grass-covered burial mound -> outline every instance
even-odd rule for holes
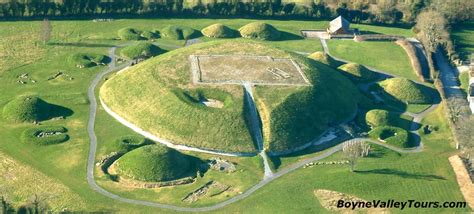
[[[150,143],[144,137],[136,135],[125,135],[127,136],[123,136],[116,140],[116,144],[117,152],[124,153],[128,152],[135,149],[148,144]]]
[[[50,145],[62,143],[68,140],[69,140],[69,136],[65,133],[67,133],[67,129],[65,127],[59,126],[40,126],[38,127],[30,128],[25,130],[22,134],[21,138],[23,142],[28,143],[32,143],[38,145]]]
[[[50,115],[51,105],[46,102],[42,99],[36,96],[19,96],[8,103],[4,106],[3,111],[3,117],[8,120],[14,122],[28,122],[41,121],[47,119]]]
[[[161,49],[157,46],[151,43],[147,42],[140,42],[133,45],[128,46],[122,49],[120,52],[121,55],[129,59],[146,58],[152,57],[160,54],[164,52],[165,51]]]
[[[386,95],[392,98],[405,103],[410,104],[428,104],[432,103],[433,99],[430,93],[430,89],[425,86],[417,84],[411,80],[405,78],[401,78],[397,77],[398,78],[391,78],[383,81],[378,84],[383,88]]]
[[[98,65],[103,65],[107,62],[108,58],[107,56],[100,54],[99,54],[78,53],[76,54],[71,55],[69,60],[77,67],[82,68],[92,67]]]
[[[321,51],[318,51],[313,53],[308,56],[309,58],[317,61],[330,66],[334,68],[336,68],[342,63],[340,63],[327,54]]]
[[[398,127],[388,126],[381,126],[376,128],[369,132],[369,136],[375,139],[377,139],[392,145],[403,148],[407,148],[415,146],[411,140],[410,142],[410,133],[404,129]]]
[[[201,36],[200,32],[194,29],[189,27],[181,26],[170,25],[160,30],[160,37],[165,38],[177,40],[184,40],[196,38],[200,36]]]
[[[244,38],[248,38],[262,40],[277,40],[281,37],[281,32],[271,25],[263,22],[254,22],[246,25],[240,28],[239,31],[242,37]]]
[[[306,86],[259,86],[255,88],[256,103],[263,125],[266,147],[271,151],[281,151],[297,147],[319,137],[330,125],[338,123],[352,116],[355,112],[360,94],[354,84],[339,72],[313,60],[269,46],[259,42],[242,39],[236,39],[232,41],[213,41],[194,45],[165,53],[146,61],[115,76],[106,81],[100,91],[101,100],[112,110],[128,121],[153,134],[176,144],[205,149],[229,152],[256,152],[256,147],[249,126],[251,120],[248,105],[245,100],[243,87],[239,85],[214,84],[198,85],[191,84],[190,80],[191,70],[189,60],[189,55],[220,55],[224,54],[270,56],[276,58],[290,58],[300,65],[304,74],[311,84]],[[212,105],[204,105],[205,101],[214,101]]]
[[[411,121],[406,119],[402,118],[400,114],[380,109],[375,109],[368,111],[366,114],[366,119],[367,125],[372,126],[370,127],[387,126],[395,126],[407,129],[409,128]]]
[[[230,38],[235,37],[236,32],[232,29],[222,24],[217,23],[219,24],[214,24],[209,26],[205,28],[201,31],[204,36],[211,38]]]
[[[372,81],[372,80],[376,79],[378,75],[374,72],[371,71],[364,66],[356,63],[349,63],[339,66],[340,71],[341,70],[345,72],[343,73],[350,78],[355,81],[366,82]]]
[[[119,175],[128,178],[140,181],[151,182],[169,181],[179,179],[190,175],[194,167],[191,158],[175,150],[162,145],[147,145],[127,153],[119,159],[117,160],[116,165]]]
[[[141,32],[133,28],[123,28],[118,31],[118,35],[121,40],[138,40],[142,39]]]

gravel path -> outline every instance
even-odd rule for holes
[[[125,198],[109,192],[98,185],[95,181],[94,177],[95,159],[97,147],[97,138],[94,131],[97,108],[98,103],[95,94],[95,89],[103,77],[108,74],[126,67],[130,65],[127,63],[117,66],[115,63],[115,55],[114,55],[116,47],[114,47],[109,50],[109,55],[112,60],[107,69],[96,75],[88,89],[88,97],[90,101],[90,109],[88,125],[87,129],[90,140],[90,148],[87,166],[87,180],[90,187],[101,194],[112,199],[126,203],[134,204],[186,212],[195,212],[210,211],[222,208],[228,205],[241,200],[249,196],[259,189],[276,179],[297,169],[311,162],[317,161],[326,158],[342,149],[343,143],[326,150],[321,154],[314,157],[308,158],[295,163],[275,173],[271,173],[265,153],[263,151],[263,145],[258,144],[261,149],[265,165],[265,177],[260,182],[243,193],[231,198],[228,200],[211,206],[195,208],[186,207],[182,207],[166,204]],[[382,143],[372,139],[364,138],[356,138],[350,140],[356,140],[365,141],[379,145],[400,153],[411,153],[420,152],[422,149],[422,144],[412,149],[403,149]],[[433,106],[421,113],[417,114],[414,120],[419,122],[425,115],[435,109],[435,104]],[[250,85],[248,83],[243,85],[249,93],[248,96],[252,97]]]

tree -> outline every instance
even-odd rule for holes
[[[343,153],[349,162],[351,172],[355,172],[355,167],[359,158],[363,157],[368,156],[370,148],[370,145],[364,142],[359,141],[355,140],[351,140],[343,144]]]
[[[14,211],[14,209],[12,205],[7,199],[4,195],[0,196],[0,214],[13,213]]]
[[[41,34],[41,38],[44,44],[46,44],[50,39],[51,38],[52,26],[49,20],[50,19],[45,18],[43,21]]]
[[[449,39],[449,34],[447,30],[447,22],[443,15],[435,10],[432,9],[421,12],[417,18],[417,23],[415,27],[418,32],[417,36],[423,44],[427,50],[434,53],[437,50],[438,46],[442,45],[447,43]]]

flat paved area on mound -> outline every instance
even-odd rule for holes
[[[242,82],[248,82],[252,84],[277,85],[308,85],[309,83],[302,72],[300,66],[293,60],[289,58],[274,58],[267,56],[235,55],[195,55],[190,56],[191,68],[193,75],[193,82],[198,83],[234,84],[242,84]]]

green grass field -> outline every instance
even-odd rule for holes
[[[379,41],[356,42],[349,40],[329,40],[328,43],[330,53],[336,57],[384,71],[399,76],[414,80],[418,80],[416,74],[411,65],[408,57],[404,50],[393,42]]]
[[[257,20],[236,19],[125,19],[111,22],[93,22],[89,20],[71,21],[52,21],[53,30],[51,42],[46,46],[39,40],[42,21],[28,21],[0,22],[0,99],[0,107],[19,95],[37,95],[51,103],[71,110],[72,114],[61,120],[45,120],[42,125],[67,127],[70,139],[64,143],[47,146],[37,146],[23,143],[20,138],[24,130],[35,126],[31,123],[12,123],[0,118],[0,161],[12,159],[21,167],[14,167],[17,180],[5,182],[4,178],[0,176],[0,185],[6,184],[16,191],[6,192],[16,205],[24,204],[34,193],[60,197],[51,199],[48,203],[55,212],[67,207],[69,211],[137,213],[175,213],[173,211],[123,203],[106,197],[92,190],[86,180],[86,162],[89,150],[89,141],[86,129],[89,113],[89,103],[86,96],[87,89],[95,74],[106,68],[102,66],[78,69],[66,57],[79,53],[106,54],[109,47],[126,42],[116,39],[118,29],[129,27],[145,30],[161,29],[168,25],[178,25],[192,27],[198,30],[215,23],[222,23],[235,30],[248,23]],[[439,131],[422,136],[426,151],[418,154],[402,155],[381,149],[376,157],[362,159],[357,168],[362,172],[350,173],[348,166],[321,166],[298,170],[275,180],[246,199],[215,211],[219,213],[228,212],[325,212],[313,194],[313,189],[322,188],[353,194],[364,199],[405,199],[452,201],[463,200],[447,159],[454,151],[448,128],[440,109],[422,122],[439,127]],[[132,198],[189,206],[201,206],[215,204],[251,187],[263,177],[261,162],[258,157],[233,159],[242,170],[228,176],[215,171],[208,172],[193,185],[176,188],[165,188],[157,190],[124,189],[119,187],[96,170],[97,182],[109,191]],[[264,20],[284,33],[288,40],[264,42],[269,45],[289,51],[313,52],[322,50],[318,40],[304,40],[299,37],[299,30],[325,28],[328,21],[280,21]],[[114,120],[99,107],[96,125],[98,141],[97,160],[113,151],[117,138],[134,133]],[[228,196],[225,194],[199,201],[191,205],[181,202],[181,197],[210,180],[230,184],[237,190]],[[358,29],[380,33],[412,36],[412,32],[408,29],[362,25],[357,25]],[[162,49],[169,50],[183,45],[184,41],[161,39],[155,40]],[[302,158],[319,154],[316,149],[301,156],[281,158],[280,169]],[[17,77],[27,72],[36,83],[19,84]],[[440,210],[426,210],[426,212],[468,212],[468,210]],[[205,159],[213,156],[193,153],[186,153]],[[342,155],[336,154],[326,160],[342,160]],[[390,71],[406,75],[407,71],[403,69]],[[56,75],[62,73],[51,81],[47,79]],[[216,39],[200,38],[205,42]],[[408,60],[399,64],[410,65]],[[420,210],[408,210],[414,214]]]
[[[455,26],[452,31],[451,34],[454,43],[457,51],[460,56],[463,60],[468,60],[470,56],[474,51],[474,21],[467,21],[463,23]]]

